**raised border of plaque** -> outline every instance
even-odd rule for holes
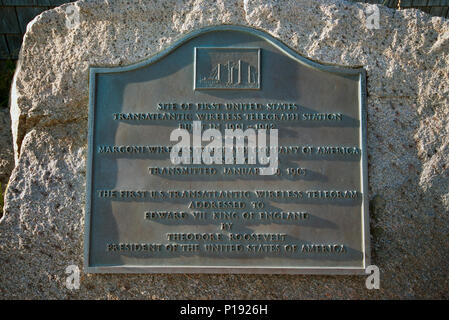
[[[86,184],[85,224],[84,245],[84,270],[88,273],[233,273],[256,274],[365,274],[365,269],[370,263],[370,237],[369,228],[367,152],[366,144],[367,134],[366,101],[366,72],[363,67],[348,67],[332,65],[326,65],[313,61],[302,56],[279,40],[264,32],[253,28],[231,25],[222,25],[203,28],[192,32],[180,38],[169,47],[153,56],[138,63],[126,66],[116,67],[103,67],[89,66],[89,106],[88,129],[88,150]],[[259,267],[233,266],[170,266],[160,265],[154,266],[110,265],[94,266],[90,264],[90,255],[91,221],[91,209],[93,178],[92,169],[94,149],[93,135],[96,86],[96,75],[104,73],[119,73],[138,69],[154,63],[160,60],[180,46],[198,36],[215,31],[236,31],[251,34],[267,41],[285,54],[299,63],[308,67],[342,75],[359,75],[359,95],[361,163],[360,165],[362,202],[361,206],[362,210],[361,215],[362,227],[361,241],[363,248],[363,268],[345,267]],[[256,90],[260,88],[260,50],[258,51],[259,76],[255,87],[224,87],[218,82],[211,87],[198,85],[196,75],[194,81],[194,90],[221,89],[251,89]],[[202,48],[199,50],[211,50],[223,48]],[[196,65],[193,72],[196,74]]]

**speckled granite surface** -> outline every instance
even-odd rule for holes
[[[365,25],[364,5],[339,0],[261,1],[209,1],[193,0],[144,2],[114,1],[79,1],[80,25],[67,29],[65,5],[42,14],[27,28],[14,88],[14,101],[11,112],[16,163],[5,198],[5,214],[0,223],[0,298],[108,298],[171,299],[176,298],[227,299],[370,298],[449,298],[448,266],[449,210],[449,21],[414,10],[395,11],[380,7],[380,30],[368,30]],[[80,289],[71,291],[65,287],[65,267],[71,263],[82,267],[87,135],[88,65],[125,65],[139,61],[165,48],[182,35],[198,28],[222,23],[244,25],[264,30],[309,58],[323,62],[351,66],[364,65],[368,74],[368,141],[372,260],[381,269],[381,290],[366,290],[364,277],[350,276],[224,275],[82,275]]]

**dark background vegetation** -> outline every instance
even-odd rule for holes
[[[10,59],[6,60],[0,61],[0,108],[8,108],[9,100],[9,94],[11,83],[15,68],[16,64],[15,60]]]

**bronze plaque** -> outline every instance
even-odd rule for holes
[[[369,263],[369,224],[367,200],[367,165],[366,148],[365,73],[364,69],[323,65],[305,58],[263,31],[237,26],[217,26],[196,31],[182,38],[169,48],[146,61],[131,66],[108,68],[90,67],[89,142],[85,231],[85,272],[122,273],[277,273],[361,274]],[[237,134],[230,139],[236,149],[227,149],[228,131]],[[174,151],[180,141],[188,142],[181,149]],[[239,149],[244,160],[238,160]],[[259,146],[265,140],[265,149]]]

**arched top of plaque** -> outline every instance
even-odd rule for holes
[[[261,39],[292,59],[305,66],[320,70],[342,75],[363,75],[363,86],[366,77],[364,68],[361,66],[345,66],[330,64],[314,61],[303,56],[282,42],[264,31],[249,27],[234,25],[217,25],[203,28],[196,30],[184,35],[178,39],[168,47],[154,55],[139,62],[125,66],[110,67],[90,66],[91,73],[104,73],[125,72],[135,70],[153,64],[171,53],[178,48],[197,38],[210,34],[224,34],[239,33],[244,34]],[[237,49],[247,49],[247,55],[251,56],[251,49],[257,50],[261,48],[254,47],[240,46],[235,43],[229,43],[216,46],[207,45],[204,47],[197,47],[195,51],[195,64],[198,57],[198,49],[224,49],[228,50]],[[258,53],[260,58],[260,49]],[[236,81],[239,79],[233,79]]]

